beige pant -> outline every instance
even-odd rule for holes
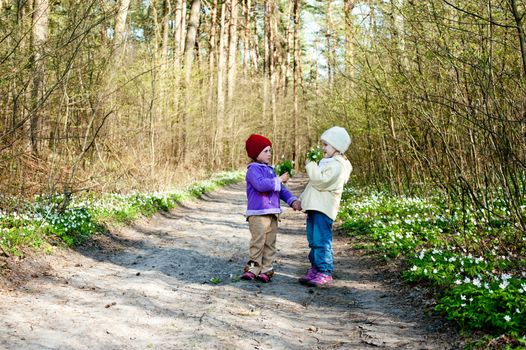
[[[271,215],[264,215],[250,216],[248,219],[249,227],[251,234],[251,238],[249,252],[249,256],[250,260],[244,270],[258,275],[262,272],[271,275],[273,274],[273,269],[272,265],[276,255],[276,236],[278,224],[278,216],[273,214]]]

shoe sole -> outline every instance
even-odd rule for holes
[[[307,281],[306,284],[307,285],[309,286],[318,288],[329,287],[332,285],[333,281],[333,279],[322,284],[317,284],[310,282],[312,281]]]

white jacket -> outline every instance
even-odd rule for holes
[[[331,158],[323,159],[320,166],[314,162],[307,163],[306,168],[306,172],[310,179],[304,191],[300,197],[303,211],[311,210],[315,210],[323,213],[333,220],[336,218],[339,208],[344,185],[348,180],[352,171],[352,165],[346,158],[340,155],[336,155]]]

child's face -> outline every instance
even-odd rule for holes
[[[323,146],[324,158],[330,158],[334,156],[338,151],[331,146],[331,145],[324,141],[322,141]]]
[[[266,164],[270,164],[272,156],[272,151],[271,146],[268,146],[262,150],[258,156],[256,160],[259,162]]]

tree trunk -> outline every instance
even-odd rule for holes
[[[199,0],[193,0],[192,2],[185,42],[185,60],[184,64],[185,72],[185,84],[184,88],[185,98],[185,102],[182,114],[182,136],[181,140],[182,144],[182,157],[183,163],[186,163],[188,143],[187,136],[189,131],[188,112],[190,104],[190,81],[192,70],[192,66],[195,54],[195,46],[198,26],[199,24],[201,1]]]
[[[270,68],[270,62],[269,35],[270,29],[270,6],[269,1],[265,1],[264,18],[263,50],[263,94],[262,117],[265,124],[267,121],[268,99],[269,88]]]
[[[169,0],[163,0],[163,15],[162,26],[163,24],[162,42],[160,76],[161,83],[159,92],[160,94],[159,101],[160,107],[160,115],[163,120],[169,105],[169,98],[170,94],[167,93],[168,79],[167,79],[169,71],[168,69],[169,65],[168,51],[169,47],[170,37],[170,19],[172,14],[171,1]]]
[[[228,61],[227,65],[228,69],[227,78],[227,95],[228,117],[228,128],[227,132],[230,133],[232,130],[234,121],[233,118],[233,113],[231,113],[233,97],[234,97],[236,78],[236,71],[237,65],[236,61],[237,49],[237,31],[238,9],[238,5],[237,7],[238,0],[230,0],[230,10],[229,33]]]
[[[334,26],[332,20],[332,2],[328,0],[327,5],[327,9],[326,20],[327,18],[326,27],[326,34],[325,32],[326,40],[327,64],[327,68],[328,80],[329,86],[332,86],[334,78],[336,65],[335,62],[335,51],[333,42],[336,40],[335,35]]]
[[[177,76],[181,67],[181,59],[182,47],[181,40],[183,29],[182,17],[183,9],[182,10],[183,4],[183,0],[177,0],[175,12],[175,19],[174,24],[175,28],[174,35],[174,62]]]
[[[30,141],[32,154],[37,157],[39,153],[39,145],[38,141],[40,125],[42,93],[46,69],[45,71],[44,57],[45,45],[48,39],[48,33],[49,5],[48,0],[34,0],[34,5],[32,23],[32,57],[33,83],[31,97],[32,95],[32,108],[30,120]]]
[[[277,133],[277,125],[276,102],[276,36],[275,27],[274,23],[276,19],[276,5],[274,1],[269,1],[270,5],[269,11],[270,10],[268,23],[269,25],[268,33],[269,65],[268,63],[270,82],[270,102],[272,129],[272,138],[276,139]],[[275,154],[273,154],[273,159],[275,162]]]
[[[212,147],[207,147],[207,151],[210,161],[207,163],[210,164],[211,168],[215,167],[215,153],[214,151],[217,147],[215,138],[217,126],[215,118],[216,114],[216,110],[214,104],[214,91],[216,74],[216,58],[217,24],[218,0],[213,0],[211,12],[211,20],[209,40],[209,67],[208,88],[207,113],[211,118],[209,127],[208,125],[207,132],[212,143]]]
[[[170,124],[172,137],[171,138],[171,152],[174,162],[178,162],[181,152],[180,138],[182,133],[180,132],[181,128],[180,117],[180,107],[182,103],[179,98],[180,94],[181,78],[181,65],[182,49],[181,38],[184,32],[182,20],[183,9],[183,0],[176,0],[175,7],[174,29],[173,40],[174,44],[173,53],[173,59],[174,81],[171,90],[171,95],[173,113]]]
[[[286,22],[287,28],[285,37],[286,39],[286,43],[284,63],[283,76],[283,84],[284,96],[288,96],[288,90],[290,73],[291,61],[291,48],[294,44],[291,44],[294,23],[292,19],[291,21],[292,3],[288,1],[287,8],[287,24]]]
[[[180,46],[181,51],[181,55],[186,51],[185,44],[186,46],[185,37],[186,37],[185,30],[187,27],[186,20],[187,22],[187,0],[183,0],[182,2],[181,25],[180,39],[181,47]]]
[[[226,31],[225,25],[226,9],[226,4],[223,3],[221,7],[220,36],[218,54],[217,81],[217,106],[216,123],[217,127],[214,145],[216,146],[215,159],[217,168],[222,167],[223,147],[223,130],[225,107],[224,79],[225,67],[225,53]]]
[[[254,20],[253,27],[254,29],[252,34],[252,30],[251,29],[250,40],[250,48],[251,46],[250,55],[250,59],[253,65],[253,68],[254,72],[258,72],[259,68],[259,47],[257,35],[253,33],[257,33],[257,26]]]
[[[201,1],[199,0],[193,0],[191,7],[190,18],[189,16],[188,26],[185,43],[185,82],[187,85],[190,81],[192,69],[192,64],[194,59],[195,53],[195,47],[197,31],[199,24]]]
[[[294,145],[293,159],[297,165],[298,164],[299,156],[298,154],[299,150],[299,139],[298,135],[299,131],[298,129],[299,125],[299,113],[298,100],[300,77],[300,56],[301,54],[299,46],[300,17],[299,0],[294,0],[293,16],[294,20],[294,35],[293,58],[293,109],[294,131],[293,133]]]
[[[344,8],[345,18],[345,36],[346,40],[345,49],[345,69],[348,79],[352,81],[353,77],[353,70],[354,60],[353,58],[354,52],[353,38],[354,40],[353,29],[353,25],[352,12],[354,8],[356,0],[345,0]]]
[[[244,25],[245,26],[244,31],[244,36],[243,41],[244,39],[243,52],[243,68],[244,76],[247,77],[249,68],[250,61],[251,29],[250,31],[251,25],[251,0],[244,0],[243,3]]]
[[[127,16],[130,5],[130,0],[120,0],[119,3],[115,21],[115,34],[113,43],[114,59],[116,66],[118,66],[122,57],[125,47],[126,32],[125,29]]]
[[[162,23],[163,27],[162,52],[163,64],[163,68],[165,66],[168,54],[169,37],[169,33],[170,29],[169,26],[169,22],[171,15],[171,1],[169,0],[164,0],[163,3],[163,19]]]
[[[209,40],[209,89],[208,96],[207,109],[210,114],[213,114],[213,104],[214,100],[213,96],[216,64],[216,56],[217,16],[218,0],[213,0],[211,12],[211,20]]]
[[[523,26],[522,27],[522,22],[524,17],[524,13],[521,15],[519,14],[517,6],[517,0],[509,0],[511,11],[515,22],[520,46],[522,63],[523,67],[523,76],[526,76],[526,39]]]

